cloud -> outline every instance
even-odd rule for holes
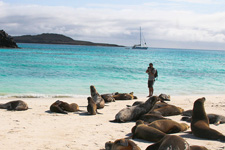
[[[171,0],[169,1],[176,2],[184,2],[191,3],[195,3],[198,4],[196,3],[201,4],[217,4],[221,3],[221,1],[215,0]]]
[[[139,26],[142,26],[146,41],[150,41],[158,40],[156,41],[191,42],[200,42],[225,43],[225,12],[221,12],[209,14],[196,13],[196,12],[189,10],[184,10],[158,9],[162,6],[157,3],[149,3],[136,6],[132,5],[125,6],[121,5],[117,8],[115,4],[110,6],[102,5],[96,5],[92,7],[80,7],[76,8],[63,6],[51,6],[29,5],[10,5],[0,1],[0,27],[10,34],[13,35],[38,34],[43,33],[57,33],[66,35],[78,40],[89,40],[95,42],[103,42],[127,45],[132,45],[136,42],[138,42]],[[162,45],[155,45],[152,42],[151,45],[160,47]]]

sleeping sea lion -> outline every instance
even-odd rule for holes
[[[203,138],[206,139],[216,140],[225,141],[225,136],[221,133],[215,130],[210,128],[209,125],[209,120],[206,114],[204,106],[205,98],[203,97],[198,99],[194,102],[193,111],[191,125],[191,129],[193,134],[197,137]]]
[[[16,101],[11,101],[4,104],[0,104],[0,109],[14,110],[19,111],[27,110],[28,108],[28,107],[27,103],[21,100],[14,100]]]
[[[195,145],[191,145],[190,148],[190,150],[208,150],[206,147],[202,146]]]
[[[207,116],[209,120],[209,124],[213,124],[217,125],[225,123],[225,116],[221,115],[213,114],[209,113],[211,114],[207,114]],[[183,117],[180,119],[183,121],[191,122],[192,110],[186,110],[188,111],[184,111],[182,114]]]
[[[105,150],[141,150],[134,142],[128,139],[119,139],[114,142],[112,142],[110,141],[105,143]]]
[[[148,125],[148,126],[153,127],[167,134],[176,133],[185,131],[190,127],[185,123],[179,123],[175,121],[171,120],[158,120],[153,122],[149,124]]]
[[[161,140],[156,143],[153,144],[147,147],[146,150],[190,150],[190,147],[186,140],[185,141],[182,137],[175,135],[165,135]]]
[[[96,115],[97,111],[97,106],[95,102],[93,101],[92,97],[88,97],[87,100],[88,98],[88,104],[87,108],[88,114],[92,115]]]
[[[113,96],[114,99],[117,100],[128,100],[137,99],[137,97],[133,95],[133,92],[129,93],[117,93],[114,95]]]
[[[166,105],[166,106],[154,109],[154,110],[149,112],[149,113],[156,114],[161,114],[163,116],[167,116],[180,115],[184,110],[182,108],[172,105]]]
[[[105,102],[104,100],[97,91],[95,87],[92,85],[91,84],[90,89],[91,96],[93,100],[96,104],[97,105],[97,109],[104,108]]]
[[[160,108],[163,107],[170,105],[171,104],[169,104],[164,101],[162,102],[160,101],[156,103],[154,109]]]
[[[143,121],[139,120],[136,122],[136,126],[133,127],[132,130],[133,135],[132,136],[133,139],[137,138],[140,139],[146,140],[152,142],[156,142],[162,139],[166,134],[155,128],[147,126],[148,125],[145,125]]]
[[[158,120],[171,120],[168,118],[166,118],[161,115],[155,114],[146,114],[142,115],[139,119],[145,122],[151,123],[152,122]]]
[[[134,106],[145,103],[142,101],[136,101],[131,105],[125,105],[128,107]]]
[[[161,100],[160,99],[161,102],[166,101],[170,101],[170,95],[162,94],[160,94],[159,97]]]
[[[192,116],[192,112],[193,112],[190,108],[189,110],[183,111],[181,115],[183,116],[187,116],[191,117]]]
[[[69,103],[63,102],[59,104],[59,108],[60,107],[64,110],[70,112],[74,112],[81,111],[80,109],[79,111],[79,106],[75,103],[67,104]]]
[[[104,99],[105,103],[110,102],[115,102],[115,100],[112,95],[113,94],[103,94],[100,96]]]
[[[157,96],[152,96],[154,97],[150,97],[145,103],[137,105],[131,107],[127,107],[121,110],[116,114],[115,118],[116,119],[110,122],[121,122],[134,121],[138,120],[141,115],[145,114],[150,111],[154,107],[155,103],[159,100]]]
[[[53,103],[50,107],[50,111],[53,112],[65,114],[69,114],[61,107],[60,108],[60,104],[64,103],[63,102],[59,100],[57,100],[57,101]]]

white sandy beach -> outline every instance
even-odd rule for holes
[[[70,113],[68,115],[52,113],[48,112],[50,105],[58,99],[69,103],[76,102],[80,107],[80,109],[86,111],[87,102],[87,98],[8,98],[1,98],[0,103],[4,103],[13,100],[17,100],[19,99],[25,101],[31,109],[24,111],[8,111],[0,108],[0,150],[11,150],[15,149],[26,150],[42,150],[46,149],[53,150],[97,150],[104,149],[106,141],[113,141],[117,139],[126,137],[131,132],[131,128],[135,125],[135,122],[123,123],[112,123],[108,120],[113,120],[117,112],[118,112],[128,104],[132,104],[136,100],[118,101],[106,104],[105,108],[97,111],[103,114],[98,114],[94,116],[88,115],[84,112]],[[225,95],[213,95],[207,96],[203,95],[199,96],[175,96],[171,95],[171,100],[168,104],[172,104],[182,107],[184,110],[193,109],[193,102],[198,98],[205,96],[206,100],[205,105],[206,113],[212,113],[224,115],[225,111]],[[175,135],[180,135],[187,140],[190,145],[201,145],[213,150],[225,149],[225,143],[217,141],[201,139],[196,137],[191,134],[183,132]],[[134,142],[143,150],[152,143],[142,140],[134,139]],[[219,125],[210,125],[210,127],[219,131],[225,135],[225,124],[221,124]],[[169,117],[176,121],[180,122],[181,116],[175,116]],[[138,100],[146,101],[148,98],[138,98]]]

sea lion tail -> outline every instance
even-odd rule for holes
[[[7,109],[7,106],[4,104],[0,104],[0,109]]]
[[[191,122],[191,117],[185,116],[181,118],[182,121]]]
[[[87,112],[84,110],[77,110],[80,112]]]
[[[110,120],[109,122],[118,122],[115,118],[114,120]]]
[[[110,122],[119,123],[124,123],[120,120],[116,119],[108,121]]]

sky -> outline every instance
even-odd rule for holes
[[[120,45],[131,46],[139,43],[139,29],[142,28],[145,41],[149,47],[199,49],[225,50],[225,0],[139,0],[62,0],[0,0],[0,30],[5,30],[10,36],[31,35],[35,35],[45,33],[54,33],[66,35],[76,40],[90,41],[92,42],[116,44]]]

